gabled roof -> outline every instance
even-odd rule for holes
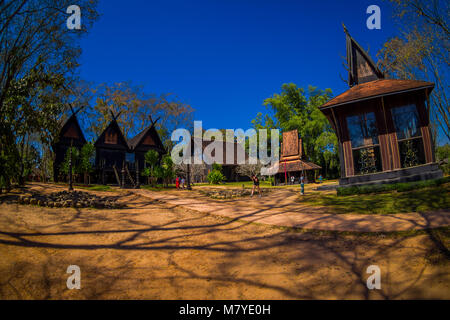
[[[237,155],[238,151],[238,147],[240,150],[244,152],[245,160],[248,160],[249,156],[245,149],[246,148],[242,149],[240,144],[236,142],[232,142],[220,141],[222,143],[223,153],[223,159],[222,161],[223,165],[237,165],[238,163]],[[227,151],[228,147],[229,149],[233,148],[234,152],[233,157],[233,162],[232,164],[226,163],[227,155]],[[214,142],[215,141],[202,140],[202,154],[203,152],[207,146]],[[191,139],[191,155],[194,155],[194,150],[195,146],[194,141],[199,140],[193,137]]]
[[[279,162],[279,166],[278,173],[291,172],[296,172],[304,170],[317,170],[322,168],[318,165],[311,162],[309,162],[301,160],[294,160],[296,161],[287,162],[281,161]]]
[[[434,83],[427,82],[423,81],[413,80],[382,79],[360,84],[353,87],[319,107],[321,110],[342,105],[375,98],[383,96],[401,93],[429,88],[434,88]]]
[[[134,149],[138,147],[141,142],[146,136],[149,132],[155,140],[156,146],[163,149],[164,151],[164,146],[153,124],[146,128],[137,135],[131,139],[129,140],[128,144],[130,148],[130,149]]]
[[[118,132],[118,136],[122,143],[117,142],[119,143],[116,144],[123,144],[128,150],[129,148],[129,147],[128,143],[121,130],[116,120],[114,118],[98,138],[94,144],[94,146],[98,146],[104,139],[105,134],[108,129],[111,128],[117,132]]]
[[[61,128],[59,132],[59,139],[57,143],[56,144],[60,143],[65,134],[71,125],[74,125],[76,129],[78,132],[80,138],[78,139],[80,140],[84,143],[86,143],[86,140],[82,130],[80,126],[75,113],[74,113],[62,123]]]
[[[360,46],[356,40],[351,37],[347,29],[344,24],[344,31],[346,35],[346,53],[347,57],[348,77],[348,83],[350,87],[360,84],[379,79],[383,79],[384,75],[376,65],[367,52]]]

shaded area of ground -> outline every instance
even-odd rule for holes
[[[244,198],[221,200],[212,199],[197,192],[181,191],[158,192],[147,190],[132,190],[133,193],[170,204],[197,211],[218,216],[275,226],[316,230],[362,232],[386,232],[416,230],[448,226],[450,225],[450,210],[444,209],[428,212],[418,212],[378,215],[344,214],[334,214],[334,207],[307,205],[297,201],[299,196],[298,192],[288,189],[272,190],[269,194],[262,197]]]
[[[334,233],[304,232],[269,227],[235,219],[223,219],[125,192],[120,193],[121,200],[128,203],[129,209],[112,210],[39,208],[4,202],[0,206],[0,298],[5,299],[258,299],[357,299],[450,298],[449,229],[406,235],[346,235]],[[381,267],[382,290],[368,290],[366,286],[366,268],[373,263]],[[68,265],[80,265],[82,276],[82,290],[67,290],[66,285]]]

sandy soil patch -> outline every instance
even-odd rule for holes
[[[449,257],[444,244],[428,234],[409,236],[365,236],[305,233],[215,217],[158,202],[123,192],[121,201],[126,201],[131,209],[113,210],[40,208],[4,202],[0,207],[0,299],[337,299],[382,299],[427,298],[450,299]],[[368,290],[366,286],[366,268],[372,264],[379,265],[382,272],[382,290]],[[68,265],[78,265],[81,269],[81,290],[68,290],[66,285]]]

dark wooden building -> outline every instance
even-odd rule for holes
[[[153,123],[146,128],[136,136],[129,140],[128,144],[129,146],[129,152],[133,154],[134,158],[128,161],[133,163],[133,169],[138,168],[141,172],[145,166],[145,155],[149,150],[153,150],[157,151],[160,157],[168,152],[165,148]]]
[[[60,171],[61,165],[64,161],[67,150],[72,146],[80,150],[86,142],[85,138],[78,121],[76,115],[79,110],[76,112],[72,112],[72,114],[62,125],[58,137],[52,147],[55,154],[55,158],[53,166],[54,180],[56,182],[60,181],[64,181],[66,177],[63,176]]]
[[[155,150],[159,153],[160,157],[167,152],[155,128],[155,121],[140,133],[128,141],[123,134],[117,122],[117,116],[113,115],[113,119],[97,140],[94,145],[96,149],[96,166],[99,177],[100,183],[105,184],[111,183],[120,185],[125,184],[138,185],[140,180],[140,175],[145,165],[145,153],[150,150]]]
[[[248,154],[243,147],[239,143],[235,142],[231,142],[221,141],[222,149],[223,150],[222,157],[220,163],[222,167],[222,173],[225,177],[225,181],[232,182],[244,181],[248,181],[251,179],[249,177],[239,174],[236,170],[239,164],[238,161],[238,152],[243,154],[247,164],[249,158]],[[209,146],[215,141],[203,140],[202,138],[201,143],[202,148],[203,162],[205,165],[203,173],[199,174],[197,178],[194,177],[195,182],[207,182],[207,177],[208,173],[212,170],[212,164],[206,164],[213,162],[213,161],[206,158],[205,151],[206,148],[211,148],[214,146]],[[191,143],[189,147],[191,150],[192,162],[194,162],[195,138],[191,138]],[[211,156],[215,158],[216,152],[215,150],[211,152]],[[233,150],[233,155],[229,154],[227,156],[228,150]]]
[[[411,80],[386,79],[367,54],[345,30],[347,39],[347,61],[349,68],[349,81],[350,89],[327,102],[319,108],[331,123],[337,135],[339,142],[339,152],[341,167],[340,185],[355,185],[411,181],[441,177],[442,173],[435,161],[429,118],[429,96],[434,87],[433,83]]]
[[[281,151],[280,160],[278,166],[278,171],[275,175],[275,184],[285,183],[286,184],[290,184],[293,177],[295,183],[299,183],[300,177],[302,173],[307,181],[314,181],[317,171],[322,168],[318,165],[306,160],[303,151],[302,139],[299,137],[298,130],[291,130],[293,131],[283,132],[283,138],[281,146]]]
[[[121,130],[117,122],[117,117],[113,116],[112,120],[96,141],[94,145],[96,149],[96,156],[95,165],[99,173],[100,181],[103,184],[116,183],[120,185],[121,178],[119,174],[125,164],[126,159],[132,157],[129,153],[129,148],[128,143]]]

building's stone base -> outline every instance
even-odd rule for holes
[[[365,185],[382,184],[391,183],[410,182],[422,180],[437,179],[444,176],[437,163],[432,163],[415,167],[371,174],[342,178],[339,181],[340,186],[356,186]]]

